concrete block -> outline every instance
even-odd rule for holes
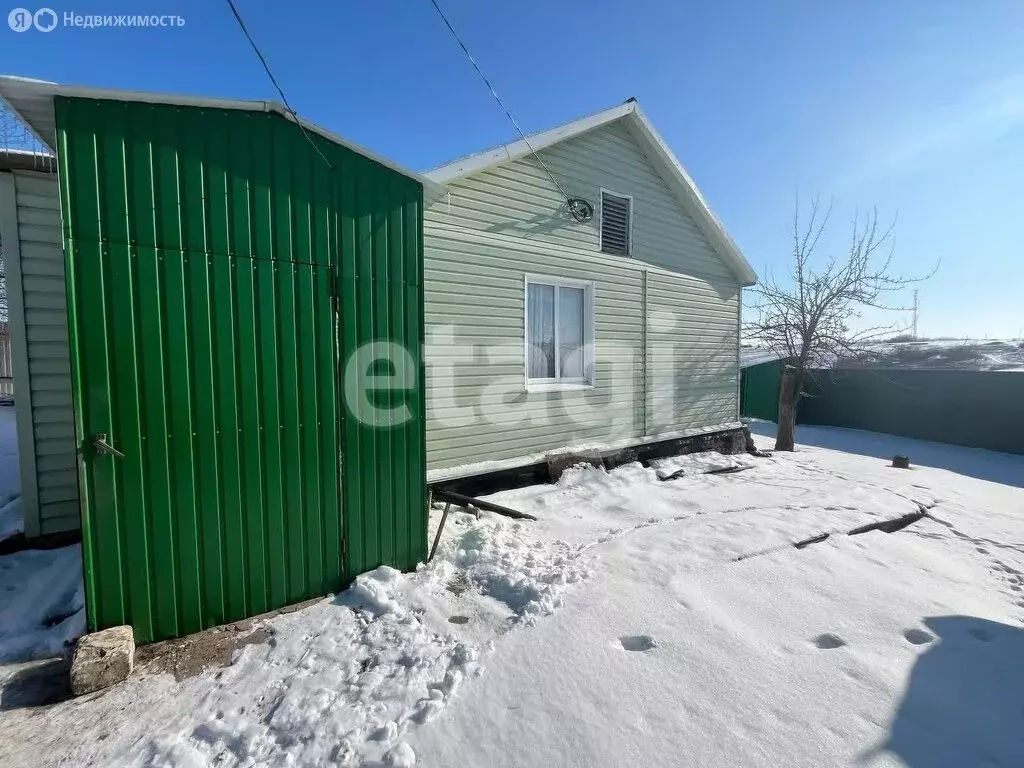
[[[118,626],[83,636],[77,642],[71,662],[70,679],[72,693],[77,696],[103,689],[127,679],[133,669],[135,648],[133,632],[131,626]]]

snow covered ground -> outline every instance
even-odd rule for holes
[[[554,766],[625,766],[1023,765],[1024,750],[1024,489],[939,468],[892,469],[879,456],[921,453],[899,438],[821,429],[856,452],[813,447],[752,461],[754,468],[732,474],[700,474],[735,459],[699,455],[652,469],[630,464],[609,473],[589,467],[573,468],[558,483],[498,493],[492,499],[537,515],[537,523],[458,513],[451,516],[435,561],[410,575],[380,568],[337,597],[268,621],[269,641],[240,648],[232,665],[182,680],[141,669],[133,679],[104,693],[33,710],[8,692],[31,676],[30,668],[0,676],[0,765],[263,766],[293,765]],[[851,528],[920,511],[923,505],[931,515],[898,532],[845,535]],[[1024,478],[1024,458],[988,454],[1003,461],[1001,472]],[[677,480],[658,480],[672,466],[686,470]],[[979,452],[956,448],[970,466]],[[798,550],[792,543],[832,534]]]
[[[897,453],[908,456],[914,465],[946,469],[959,474],[1003,484],[1024,487],[1024,473],[1021,456],[1017,455],[910,438],[895,437],[862,430],[806,425],[799,425],[798,429],[799,441],[806,447],[826,448],[881,459],[890,459]],[[774,446],[775,424],[757,419],[748,421],[752,433],[767,438],[766,447]]]
[[[52,550],[27,550],[0,557],[0,663],[58,655],[66,649],[66,644],[78,637],[85,631],[84,595],[80,544]]]
[[[61,653],[69,642],[81,635],[85,630],[84,600],[80,546],[75,545],[55,550],[29,550],[0,557],[0,663],[51,656]],[[23,530],[15,410],[8,406],[0,406],[0,541]]]

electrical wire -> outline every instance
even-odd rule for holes
[[[225,0],[241,30],[247,39],[263,67],[267,75],[277,91],[284,105],[302,132],[306,139],[323,160],[333,172],[334,167],[310,136],[295,110],[291,106],[283,89],[272,72],[263,54],[255,42],[239,12],[233,0]]]
[[[429,0],[453,37],[459,45],[467,58],[498,104],[502,109],[531,152],[567,203],[570,212],[577,221],[587,221],[593,215],[593,206],[583,199],[569,197],[532,145],[528,138],[470,52],[468,48],[438,4],[437,0]]]

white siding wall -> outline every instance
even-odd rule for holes
[[[591,222],[581,225],[568,219],[561,197],[534,157],[522,159],[452,182],[450,194],[432,205],[425,214],[425,287],[427,343],[428,468],[434,472],[477,462],[509,463],[566,447],[627,442],[666,433],[707,430],[736,421],[738,283],[621,124],[612,124],[544,150],[540,155],[568,193],[598,203],[602,187],[634,197],[633,256],[621,257],[599,253],[599,209]],[[527,393],[524,382],[524,277],[527,273],[590,280],[595,283],[595,387],[586,390]],[[645,329],[645,302],[649,320],[652,310],[671,314],[672,329]]]
[[[581,196],[598,206],[601,188],[633,196],[633,258],[671,269],[735,283],[736,278],[712,248],[694,221],[683,211],[677,199],[652,166],[624,124],[614,123],[541,151],[540,156],[569,196]],[[435,233],[445,227],[516,238],[557,246],[582,258],[599,250],[600,209],[587,225],[571,223],[565,212],[565,202],[535,158],[529,157],[470,176],[450,185],[451,192],[430,208],[425,222]]]
[[[448,238],[429,247],[425,274],[427,346],[428,469],[437,469],[481,461],[502,461],[572,445],[642,436],[642,354],[641,273],[607,258],[596,258],[590,265],[556,248],[517,241],[490,243],[485,238],[469,236],[459,240]],[[526,393],[524,383],[524,273],[592,280],[595,284],[595,387],[585,390]]]
[[[64,265],[56,175],[16,171],[13,175],[19,262],[7,274],[16,273],[8,288],[18,293],[11,297],[12,335],[16,346],[22,345],[21,375],[16,369],[16,399],[26,536],[41,535],[76,529],[80,526],[65,295]]]
[[[648,327],[647,434],[654,436],[693,428],[698,425],[719,425],[737,420],[737,383],[739,373],[737,351],[739,299],[739,286],[721,282],[710,282],[659,270],[648,271],[647,307]]]

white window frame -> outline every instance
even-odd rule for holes
[[[591,389],[594,385],[594,352],[596,321],[594,293],[595,282],[586,280],[535,274],[525,274],[523,282],[524,315],[523,332],[524,360],[524,382],[526,391],[550,391],[580,389]],[[554,287],[554,349],[556,373],[555,378],[530,378],[529,373],[529,288],[531,284],[548,285]],[[558,287],[577,288],[584,288],[584,313],[583,334],[584,376],[580,378],[558,378],[560,363],[558,336]]]
[[[598,229],[599,237],[599,250],[604,254],[603,241],[603,197],[605,194],[629,200],[629,212],[627,232],[627,246],[625,254],[613,253],[610,252],[606,255],[624,257],[632,257],[633,253],[633,223],[635,210],[634,209],[635,202],[633,196],[605,188],[601,187],[599,191],[600,217]]]

